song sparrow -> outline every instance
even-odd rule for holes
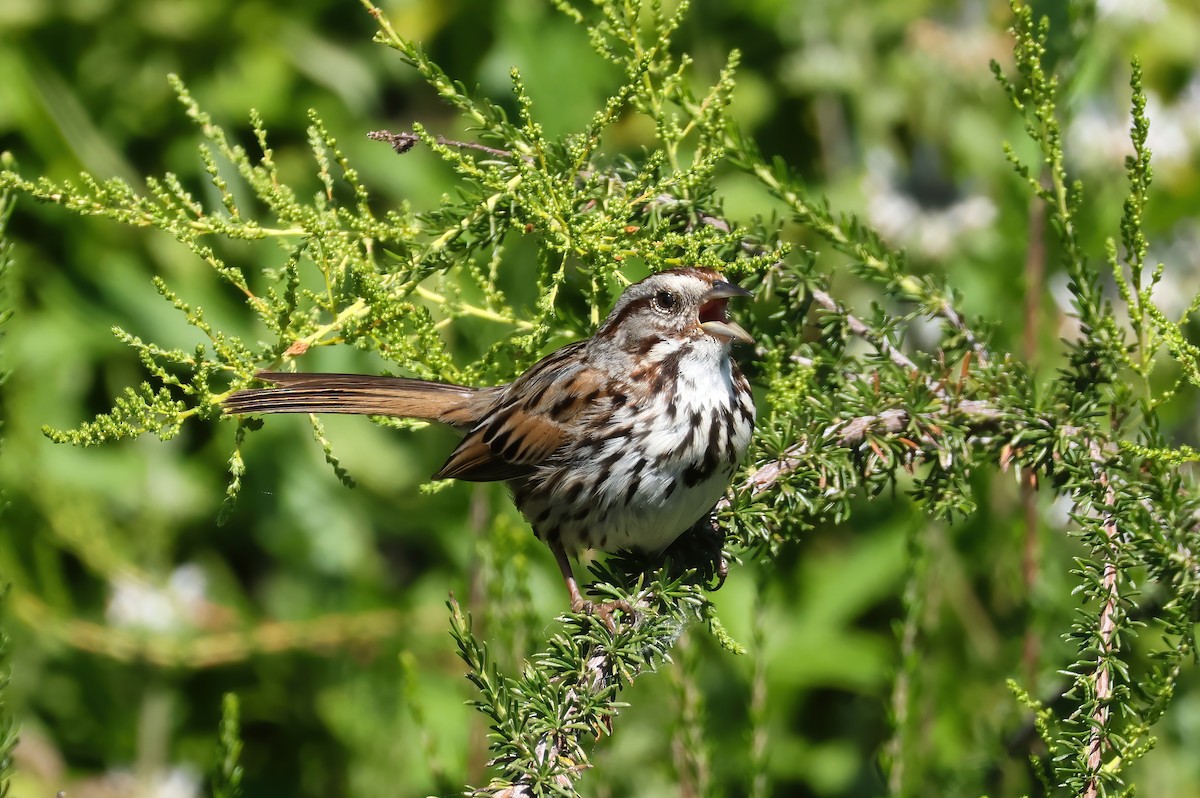
[[[466,434],[434,478],[476,481],[508,480],[517,506],[538,536],[553,551],[567,586],[574,612],[592,607],[581,595],[567,558],[582,549],[661,551],[704,516],[722,495],[749,444],[756,412],[749,384],[730,357],[731,341],[753,342],[747,332],[727,317],[727,299],[751,294],[710,269],[688,268],[659,272],[627,288],[595,335],[551,353],[509,384],[479,389],[412,379],[361,375],[260,372],[258,377],[278,387],[235,392],[224,403],[229,413],[348,413],[418,418],[447,423]]]

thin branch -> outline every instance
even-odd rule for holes
[[[397,154],[405,154],[415,146],[421,140],[416,134],[407,131],[399,133],[395,133],[385,130],[367,132],[367,139],[388,143]],[[440,135],[436,137],[437,144],[460,149],[468,149],[482,152],[500,158],[512,158],[513,151],[490,147],[474,142],[455,140]],[[532,156],[522,155],[521,159],[532,163]]]
[[[906,428],[912,416],[908,409],[894,408],[880,413],[850,418],[828,427],[820,436],[820,440],[842,448],[853,448],[861,444],[869,434],[895,435]],[[753,495],[762,492],[799,467],[811,450],[808,440],[804,440],[792,445],[777,459],[761,466],[737,488],[737,492],[749,491]],[[965,400],[950,404],[946,404],[924,416],[934,418],[956,415],[968,417],[980,425],[991,425],[1004,417],[1004,411],[992,404],[982,400]],[[718,502],[715,509],[722,510],[731,507],[731,500],[727,495]],[[936,448],[936,441],[926,441],[932,448]]]
[[[1104,604],[1099,617],[1098,631],[1099,644],[1093,676],[1095,708],[1092,713],[1087,745],[1087,765],[1089,773],[1082,798],[1097,798],[1101,788],[1100,778],[1104,752],[1108,746],[1107,733],[1110,714],[1109,704],[1113,696],[1113,679],[1110,658],[1115,650],[1114,638],[1119,597],[1116,552],[1119,532],[1115,518],[1116,492],[1104,467],[1105,457],[1101,447],[1094,439],[1088,442],[1093,465],[1092,469],[1098,483],[1104,492],[1104,507],[1102,528],[1108,543],[1108,555],[1104,559],[1101,585],[1104,597]]]
[[[574,795],[575,783],[590,766],[582,747],[583,738],[598,734],[597,722],[611,733],[611,719],[598,719],[596,699],[611,689],[627,687],[647,668],[652,668],[660,657],[633,659],[628,657],[628,641],[615,638],[605,645],[591,644],[591,651],[585,649],[570,668],[554,680],[569,678],[573,685],[556,704],[553,726],[537,735],[535,739],[522,741],[520,757],[505,768],[506,773],[520,772],[516,779],[495,778],[485,787],[472,789],[468,794],[477,798],[532,798],[546,793],[547,779],[551,780],[554,794]],[[564,621],[576,627],[568,632],[572,639],[582,639],[593,631],[585,626],[590,621],[571,618]],[[629,602],[639,613],[648,612],[650,592],[643,591]],[[655,629],[652,636],[677,636],[680,630]],[[481,672],[480,664],[464,653],[469,666],[476,672]],[[646,620],[661,623],[667,622],[664,617],[645,615]],[[451,599],[452,611],[459,613],[458,605]],[[612,698],[606,698],[607,703],[612,707]]]
[[[859,417],[846,420],[826,429],[821,437],[845,448],[851,448],[861,443],[868,433],[896,434],[907,426],[910,419],[909,411],[902,409],[891,409],[879,414]],[[851,333],[867,341],[896,365],[914,374],[920,373],[918,366],[883,335],[879,334],[847,310],[822,289],[812,289],[813,300],[820,306],[843,319]],[[752,495],[767,489],[784,476],[799,467],[810,448],[807,441],[800,441],[787,449],[781,457],[760,467],[738,488],[738,492],[750,491]],[[1003,416],[1003,411],[988,402],[979,400],[952,400],[943,385],[927,377],[925,382],[936,395],[949,401],[932,415],[946,414],[953,409],[962,414],[987,422],[995,422]],[[715,510],[724,510],[732,505],[727,495],[717,503]]]
[[[394,133],[384,130],[367,132],[367,138],[371,140],[385,142],[389,144],[397,154],[405,154],[410,150],[419,142],[419,138],[414,134],[410,132]]]
[[[813,289],[812,295],[816,303],[830,312],[842,317],[853,334],[871,343],[895,364],[911,372],[918,372],[918,366],[884,336],[878,334],[862,321],[848,312],[827,293],[823,290]]]
[[[986,367],[989,363],[989,352],[982,342],[978,340],[974,333],[966,324],[956,310],[947,302],[937,308],[938,314],[957,331],[961,334],[971,348],[980,364]]]
[[[836,248],[879,273],[891,273],[896,267],[895,261],[866,243],[863,234],[834,218],[795,189],[783,183],[780,178],[763,159],[749,159],[751,164],[748,170],[793,211],[795,220],[805,224]],[[961,335],[971,348],[978,362],[986,366],[990,361],[990,355],[986,347],[966,324],[950,303],[949,298],[939,295],[930,295],[914,300],[942,318]],[[742,149],[739,143],[731,139],[727,143],[732,153]],[[866,236],[874,238],[877,234],[870,232]]]

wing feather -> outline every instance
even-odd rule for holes
[[[512,479],[527,475],[549,460],[584,433],[586,418],[607,396],[602,375],[579,357],[585,342],[577,342],[557,351],[541,361],[507,387],[492,411],[470,430],[434,477],[473,481],[490,481]]]

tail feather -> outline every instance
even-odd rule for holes
[[[255,375],[260,379],[274,383],[277,387],[237,391],[223,401],[225,412],[236,414],[267,413],[329,413],[375,415],[415,418],[437,421],[459,427],[471,427],[477,421],[490,390],[405,378],[330,373],[312,374],[264,371]]]

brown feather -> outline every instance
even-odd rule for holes
[[[483,389],[404,378],[346,374],[303,374],[280,372],[260,372],[255,376],[278,387],[238,391],[225,399],[224,408],[227,413],[329,413],[379,415],[434,420],[463,429],[473,426],[492,403],[497,389]]]
[[[594,368],[563,369],[557,353],[537,364],[507,388],[503,398],[461,442],[435,477],[475,481],[510,479],[528,474],[586,432],[591,413],[611,398],[603,389],[605,383],[601,374]],[[573,345],[566,349],[573,352],[579,345]]]
[[[453,478],[470,481],[487,481],[512,478],[526,474],[560,448],[568,438],[567,430],[555,422],[512,408],[498,412],[495,416],[476,427],[464,438],[434,477],[438,479]]]
[[[444,466],[433,475],[434,479],[455,479],[475,482],[498,481],[521,477],[533,472],[536,466],[530,464],[511,463],[497,457],[489,445],[478,439],[469,436],[460,443]]]

